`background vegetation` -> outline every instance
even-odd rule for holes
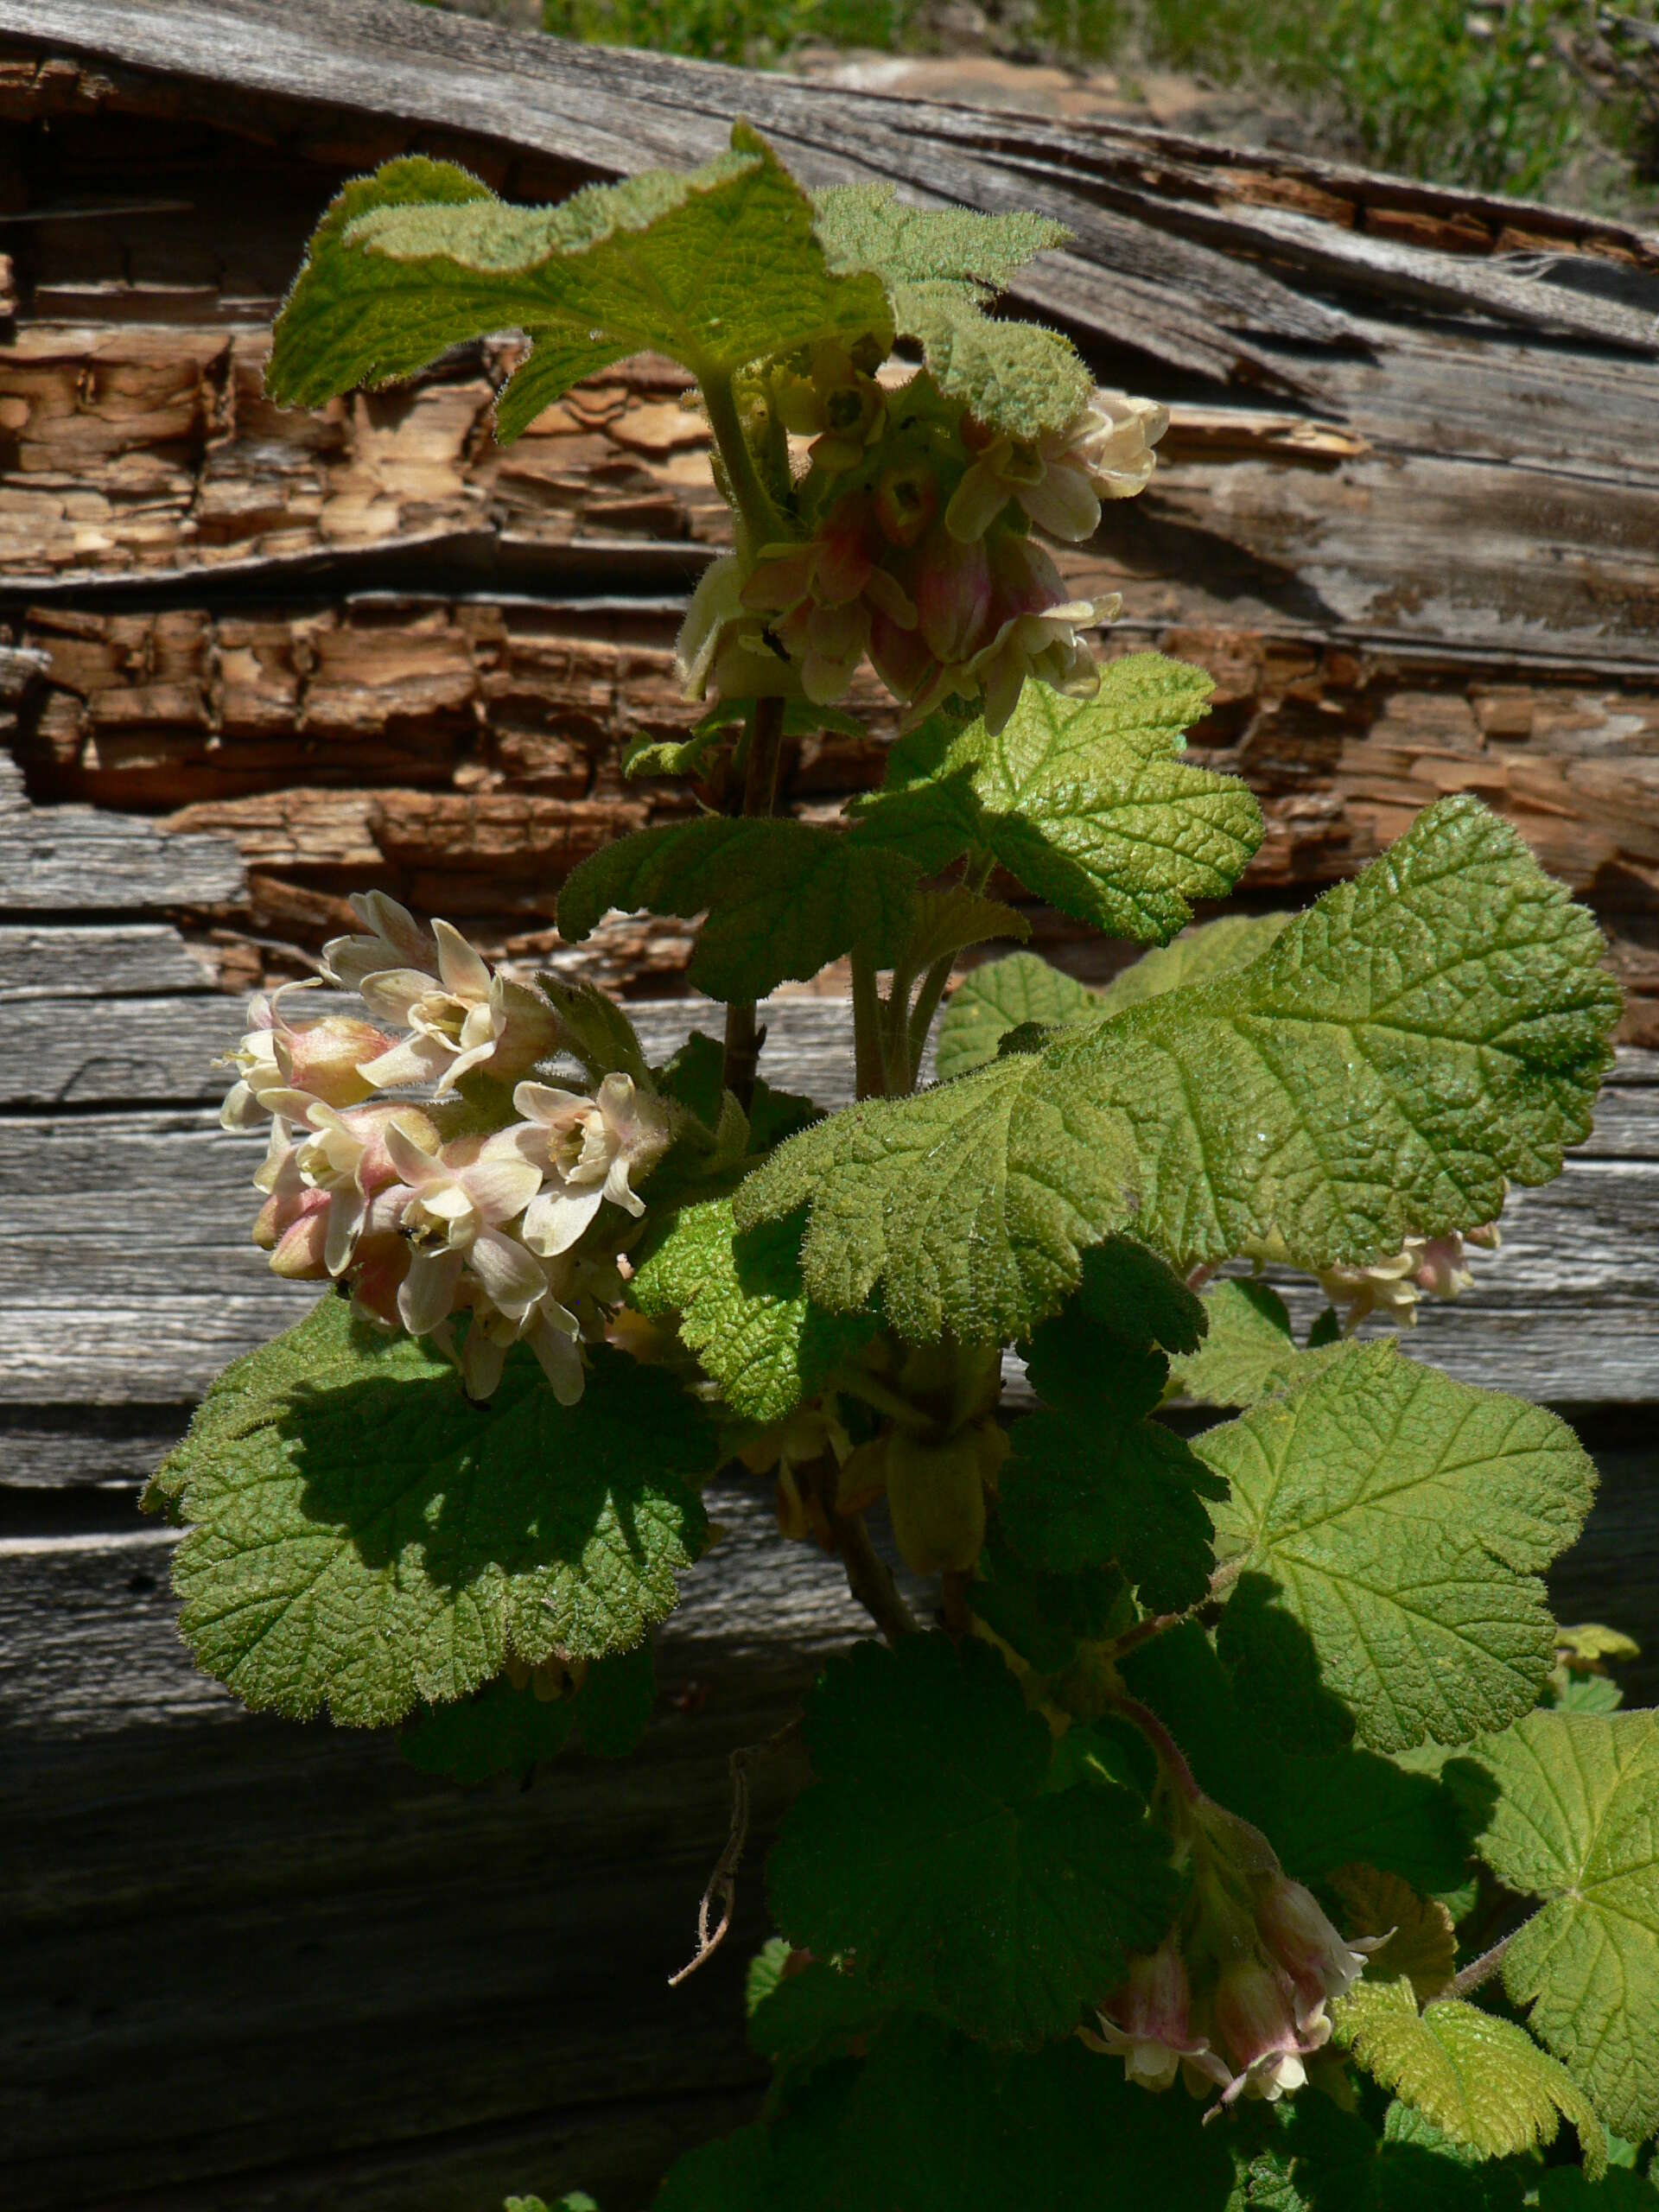
[[[1593,0],[1498,0],[1472,8],[1464,0],[543,0],[544,28],[566,36],[753,65],[779,61],[804,41],[896,51],[948,51],[967,43],[1032,59],[1185,71],[1307,106],[1319,130],[1376,165],[1484,190],[1558,197],[1641,214],[1659,203],[1659,0],[1630,0],[1627,9],[1600,8]]]

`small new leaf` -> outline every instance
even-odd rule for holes
[[[869,1314],[831,1315],[812,1303],[803,1287],[798,1261],[800,1221],[767,1224],[739,1237],[734,1228],[729,1199],[721,1199],[684,1209],[638,1266],[630,1285],[630,1298],[649,1319],[678,1318],[681,1334],[735,1414],[762,1423],[781,1420],[873,1334],[876,1323]]]
[[[1100,1012],[1115,1014],[1182,986],[1205,982],[1236,974],[1252,966],[1273,944],[1294,918],[1289,913],[1272,913],[1257,917],[1230,915],[1186,929],[1167,944],[1145,952],[1097,994]]]
[[[330,1297],[279,1344],[237,1363],[156,1481],[190,1529],[175,1559],[181,1631],[200,1664],[253,1707],[304,1719],[327,1706],[339,1724],[385,1726],[416,1705],[459,1699],[499,1675],[511,1652],[532,1666],[555,1655],[594,1659],[636,1646],[677,1602],[676,1574],[697,1557],[707,1525],[692,1484],[712,1470],[716,1454],[713,1426],[665,1376],[596,1348],[584,1396],[573,1408],[559,1407],[528,1354],[515,1355],[487,1408],[467,1400],[454,1373],[413,1339],[385,1339],[362,1350],[345,1300]]]
[[[1217,1556],[1238,1578],[1220,1630],[1220,1646],[1265,1719],[1281,1719],[1288,1669],[1305,1647],[1317,1669],[1317,1694],[1346,1709],[1365,1744],[1390,1752],[1425,1741],[1459,1745],[1517,1717],[1535,1703],[1554,1660],[1554,1631],[1537,1574],[1579,1534],[1594,1494],[1595,1471],[1568,1427],[1544,1408],[1457,1382],[1381,1344],[1344,1346],[1326,1370],[1287,1400],[1271,1400],[1197,1440],[1198,1454],[1231,1485],[1229,1499],[1215,1510]]]
[[[1205,1500],[1225,1497],[1226,1487],[1173,1431],[1147,1418],[1161,1398],[1168,1364],[1157,1352],[1134,1350],[1093,1322],[1078,1304],[1037,1332],[1026,1351],[1032,1385],[1053,1411],[1038,1412],[1013,1424],[1010,1457],[999,1480],[1001,1523],[1015,1549],[1033,1566],[1054,1574],[1117,1564],[1150,1611],[1181,1611],[1199,1602],[1209,1586],[1213,1531]]]
[[[828,340],[891,342],[892,319],[881,283],[868,273],[832,274],[812,232],[812,206],[756,133],[740,122],[728,152],[696,172],[648,171],[615,186],[591,187],[552,208],[512,207],[459,168],[417,158],[397,162],[346,188],[326,214],[278,324],[266,385],[279,405],[313,406],[349,389],[411,376],[452,345],[509,327],[530,331],[534,351],[501,395],[498,434],[508,441],[581,378],[642,350],[666,353],[702,380],[726,378],[755,358]]]
[[[1374,1261],[1398,1249],[1407,1233],[1433,1235],[1497,1217],[1507,1183],[1539,1184],[1558,1173],[1564,1147],[1584,1138],[1620,1001],[1592,918],[1543,875],[1516,834],[1474,800],[1458,797],[1425,810],[1398,845],[1352,882],[1326,894],[1245,969],[1073,1028],[1038,1052],[1009,1057],[912,1100],[864,1102],[787,1144],[737,1194],[740,1224],[812,1205],[803,1260],[809,1287],[826,1306],[850,1309],[883,1284],[889,1319],[906,1338],[1002,1342],[1027,1334],[1076,1285],[1082,1249],[1124,1225],[1184,1268],[1275,1239],[1303,1267]]]
[[[954,990],[940,1023],[936,1053],[937,1074],[947,1081],[995,1059],[1002,1038],[1029,1023],[1057,1027],[1100,1011],[1098,995],[1034,954],[1021,952],[974,969]]]
[[[1191,919],[1192,898],[1224,896],[1257,848],[1262,833],[1258,804],[1243,782],[1180,761],[1185,730],[1204,713],[1212,683],[1205,672],[1151,653],[1129,656],[1104,667],[1094,700],[1071,700],[1043,683],[1027,683],[1006,727],[993,738],[980,720],[962,729],[939,717],[894,747],[883,790],[855,805],[861,839],[906,853],[925,868],[936,871],[966,852],[990,855],[1033,894],[1092,927],[1141,943],[1163,943]]]
[[[1530,2024],[1589,2094],[1604,2119],[1622,2136],[1636,2142],[1659,2131],[1659,1713],[1637,1711],[1599,1715],[1538,1712],[1479,1745],[1475,1756],[1497,1782],[1501,1794],[1478,1844],[1482,1856],[1507,1887],[1546,1901],[1512,1939],[1504,1961],[1504,1987],[1517,2005],[1531,2006]]]
[[[1327,1368],[1344,1349],[1339,1344],[1306,1351],[1295,1344],[1284,1303],[1268,1285],[1249,1281],[1229,1281],[1211,1287],[1202,1298],[1210,1326],[1201,1346],[1175,1363],[1175,1377],[1183,1391],[1203,1404],[1248,1408],[1269,1396],[1305,1386]]]
[[[721,1000],[759,1000],[784,980],[810,980],[832,961],[855,949],[868,953],[877,967],[890,967],[901,954],[915,923],[918,871],[899,855],[867,847],[833,828],[791,820],[710,817],[648,829],[606,848],[581,864],[565,882],[559,901],[559,929],[569,941],[580,944],[612,907],[688,918],[707,915],[687,974],[693,985]]]
[[[1586,2171],[1598,2177],[1606,2167],[1606,2133],[1594,2110],[1562,2066],[1542,2052],[1523,2029],[1464,2001],[1434,2003],[1420,2015],[1408,1980],[1374,1982],[1368,1977],[1332,2007],[1337,2037],[1364,2069],[1454,2142],[1468,2145],[1492,2158],[1540,2150],[1554,2140],[1564,2116],[1579,2133]]]
[[[579,1688],[564,1697],[542,1698],[532,1688],[517,1688],[506,1679],[499,1680],[469,1700],[437,1707],[417,1719],[403,1734],[400,1746],[406,1759],[418,1770],[470,1786],[504,1773],[521,1775],[577,1745],[597,1758],[618,1758],[634,1749],[648,1722],[654,1697],[654,1664],[650,1643],[590,1666]]]
[[[1107,1993],[1122,1974],[1126,1949],[1154,1944],[1171,1917],[1179,1890],[1163,1842],[1130,1792],[1091,1781],[1048,1790],[1052,1740],[995,1652],[971,1638],[957,1650],[942,1636],[907,1637],[895,1652],[868,1643],[830,1662],[809,1707],[805,1736],[817,1779],[788,1815],[768,1868],[772,1915],[787,1936],[822,1955],[854,1954],[870,1986],[938,2014],[992,2044],[1027,2046],[1071,2031],[1082,2005]]]

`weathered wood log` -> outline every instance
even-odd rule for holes
[[[702,442],[677,374],[647,362],[580,391],[505,454],[488,437],[488,392],[510,346],[467,348],[408,391],[293,417],[262,398],[265,331],[314,219],[343,176],[415,146],[463,161],[518,198],[713,151],[741,105],[808,178],[887,177],[914,197],[1051,207],[1078,234],[1020,296],[1074,331],[1103,375],[1175,396],[1176,419],[1156,486],[1076,556],[1078,580],[1127,594],[1121,643],[1160,642],[1211,666],[1219,689],[1194,755],[1247,774],[1269,819],[1246,902],[1294,902],[1361,864],[1442,790],[1479,790],[1598,907],[1633,994],[1630,1037],[1659,1042],[1659,475],[1652,454],[1659,246],[1618,225],[1122,128],[1047,126],[519,38],[388,3],[0,0],[0,1688],[10,1786],[0,1859],[0,2126],[7,2200],[29,2207],[472,2212],[513,2188],[590,2188],[611,2212],[633,2212],[677,2150],[744,2117],[758,2077],[741,2038],[738,1974],[763,1924],[759,1851],[798,1769],[767,1768],[737,1936],[706,1975],[668,1994],[728,1814],[728,1753],[769,1734],[858,1617],[827,1561],[771,1541],[760,1488],[721,1493],[724,1537],[660,1643],[664,1706],[633,1762],[567,1762],[531,1789],[460,1793],[410,1772],[386,1742],[251,1719],[194,1672],[174,1633],[167,1532],[137,1522],[132,1495],[213,1370],[303,1309],[247,1246],[249,1151],[215,1129],[212,1059],[238,1032],[232,988],[305,968],[357,884],[372,879],[528,957],[575,959],[639,992],[673,988],[691,932],[619,921],[575,955],[552,932],[557,875],[595,843],[679,802],[618,775],[621,737],[684,721],[669,674],[675,605],[720,534]],[[1658,1644],[1659,1058],[1624,1053],[1588,1144],[1555,1187],[1515,1196],[1475,1294],[1429,1313],[1408,1348],[1465,1376],[1563,1403],[1594,1449],[1604,1487],[1586,1540],[1554,1581],[1563,1618],[1611,1617]],[[840,1010],[796,1000],[772,1010],[776,1075],[831,1103],[846,1095]],[[828,813],[878,769],[880,749],[827,739],[793,750],[791,797]],[[659,1052],[697,1017],[685,1002],[636,1008]],[[1037,941],[1078,965],[1063,923],[1035,912]]]
[[[684,720],[669,676],[673,605],[722,526],[677,373],[646,362],[575,393],[505,452],[489,437],[488,396],[510,347],[467,348],[410,390],[290,416],[263,399],[264,331],[314,219],[344,173],[414,145],[448,153],[520,197],[712,150],[742,105],[814,182],[857,175],[988,207],[1038,200],[1074,225],[1077,244],[1022,279],[1021,301],[1065,321],[1103,373],[1174,393],[1175,419],[1159,479],[1073,561],[1079,585],[1126,590],[1121,644],[1161,643],[1210,665],[1221,686],[1201,752],[1244,772],[1264,798],[1270,836],[1245,893],[1270,904],[1353,871],[1430,796],[1471,787],[1508,812],[1604,916],[1631,998],[1627,1036],[1659,1041],[1659,481],[1651,456],[1659,245],[1619,225],[1116,126],[1045,124],[532,39],[365,0],[334,0],[297,20],[270,4],[129,10],[92,0],[0,4],[0,111],[13,118],[17,163],[16,321],[0,370],[0,563],[14,645],[45,660],[22,701],[17,745],[36,794],[139,810],[234,836],[254,868],[245,906],[202,901],[232,981],[292,964],[339,923],[341,891],[368,875],[467,921],[488,944],[545,949],[557,875],[601,837],[676,804],[671,792],[619,784],[619,738]],[[829,806],[869,779],[871,753],[825,740],[790,760],[792,795]],[[604,973],[665,987],[684,961],[684,932],[630,927],[606,944]],[[1064,947],[1068,925],[1039,916],[1045,941]]]

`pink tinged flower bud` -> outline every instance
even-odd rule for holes
[[[823,607],[838,607],[860,597],[868,583],[880,542],[876,503],[868,493],[843,496],[824,518],[814,540],[816,550],[811,590],[813,597]]]
[[[1294,1992],[1287,1977],[1259,1958],[1238,1961],[1224,1968],[1212,1999],[1213,2018],[1222,2043],[1241,2073],[1225,2098],[1245,2093],[1272,2100],[1306,2080],[1300,2053],[1306,2046],[1296,2017]]]
[[[983,541],[963,543],[947,531],[936,529],[923,543],[914,578],[914,595],[921,635],[932,655],[942,664],[963,664],[978,649],[992,605],[992,575]]]
[[[390,1049],[395,1039],[367,1022],[342,1016],[329,1016],[303,1027],[277,1031],[272,1039],[276,1065],[286,1084],[337,1109],[356,1105],[371,1096],[376,1084],[360,1071],[359,1065]]]
[[[1255,1900],[1257,1927],[1267,1948],[1294,1983],[1305,2023],[1326,2002],[1344,1994],[1363,1974],[1368,1955],[1383,1939],[1366,1938],[1350,1943],[1339,1935],[1309,1891],[1281,1873],[1260,1884]]]
[[[324,1197],[320,1206],[303,1214],[286,1229],[272,1249],[270,1262],[270,1271],[285,1280],[315,1280],[326,1278],[329,1274],[327,1245],[331,1205]]]
[[[1464,1239],[1454,1233],[1424,1242],[1415,1254],[1419,1263],[1413,1279],[1420,1288],[1436,1298],[1454,1299],[1462,1292],[1473,1287],[1474,1276],[1465,1262]]]

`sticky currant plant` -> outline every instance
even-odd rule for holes
[[[682,780],[683,805],[577,867],[560,892],[560,931],[578,946],[614,908],[697,921],[690,981],[725,1006],[724,1027],[654,1065],[620,1005],[586,982],[493,966],[454,929],[369,892],[324,971],[356,1004],[308,1020],[297,989],[255,1001],[223,1119],[268,1133],[254,1236],[279,1276],[325,1287],[311,1318],[221,1377],[147,1497],[186,1525],[175,1569],[184,1635],[202,1665],[256,1708],[402,1731],[416,1764],[461,1783],[636,1744],[652,1711],[652,1636],[715,1541],[703,1496],[716,1476],[770,1486],[781,1535],[839,1561],[878,1633],[827,1664],[799,1723],[813,1777],[782,1823],[766,1878],[777,1935],[750,1972],[751,2034],[775,2071],[761,2118],[676,2167],[661,2212],[1005,2212],[1008,2205],[1179,2204],[1190,2212],[1649,2206],[1659,2100],[1659,1718],[1619,1708],[1618,1634],[1554,1622],[1541,1576],[1584,1524],[1594,1471],[1551,1413],[1451,1379],[1360,1326],[1462,1289],[1512,1186],[1545,1183],[1586,1132],[1619,1003],[1593,923],[1472,798],[1429,807],[1389,852],[1301,914],[1190,924],[1238,880],[1263,832],[1246,786],[1183,759],[1209,679],[1154,653],[1096,661],[1087,632],[1116,610],[1071,594],[1049,554],[1148,480],[1164,410],[1093,385],[1063,337],[987,311],[997,288],[1064,234],[1040,219],[915,210],[862,187],[808,195],[744,124],[719,160],[521,210],[448,164],[404,159],[346,188],[323,220],[276,329],[269,390],[295,407],[415,373],[454,344],[515,328],[531,341],[495,411],[506,441],[585,375],[647,349],[690,372],[734,531],[692,597],[679,644],[687,733],[634,741],[628,772]],[[779,813],[780,758],[795,734],[835,727],[866,663],[898,709],[883,780],[832,823]],[[829,1114],[760,1075],[763,1001],[845,960],[854,1105]],[[1145,952],[1100,992],[1021,950],[976,967],[938,1013],[961,954],[1027,934],[1014,890]],[[1323,1285],[1324,1312],[1299,1338],[1265,1269]],[[739,1836],[711,1887],[728,1917]],[[1160,1418],[1177,1395],[1213,1424]]]

